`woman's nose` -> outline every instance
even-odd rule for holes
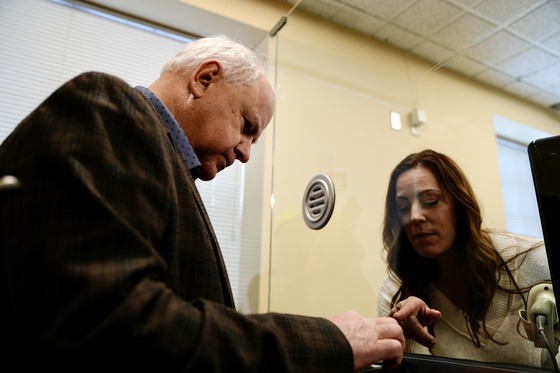
[[[421,204],[417,203],[414,203],[411,207],[411,221],[414,222],[422,222],[426,220],[423,208],[422,208]]]

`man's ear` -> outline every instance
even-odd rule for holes
[[[207,89],[212,83],[216,83],[222,77],[222,73],[223,69],[219,61],[213,60],[209,60],[201,64],[195,71],[193,78],[191,82],[190,92],[196,97],[202,96]]]

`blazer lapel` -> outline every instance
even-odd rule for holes
[[[220,247],[209,217],[197,188],[193,179],[193,185],[192,192],[201,215],[203,218],[207,229],[212,241],[212,245],[220,274],[220,281],[221,281],[224,294],[224,299],[227,305],[235,308],[234,299],[225,264]],[[192,177],[189,171],[189,177]]]

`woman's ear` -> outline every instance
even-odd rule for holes
[[[219,61],[213,60],[203,62],[196,70],[192,78],[190,89],[191,94],[196,98],[202,96],[210,85],[219,81],[222,77],[222,67]]]

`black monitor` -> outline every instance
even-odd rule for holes
[[[560,136],[554,136],[536,140],[528,144],[528,153],[533,179],[543,234],[554,293],[555,299],[560,300],[560,183]]]

